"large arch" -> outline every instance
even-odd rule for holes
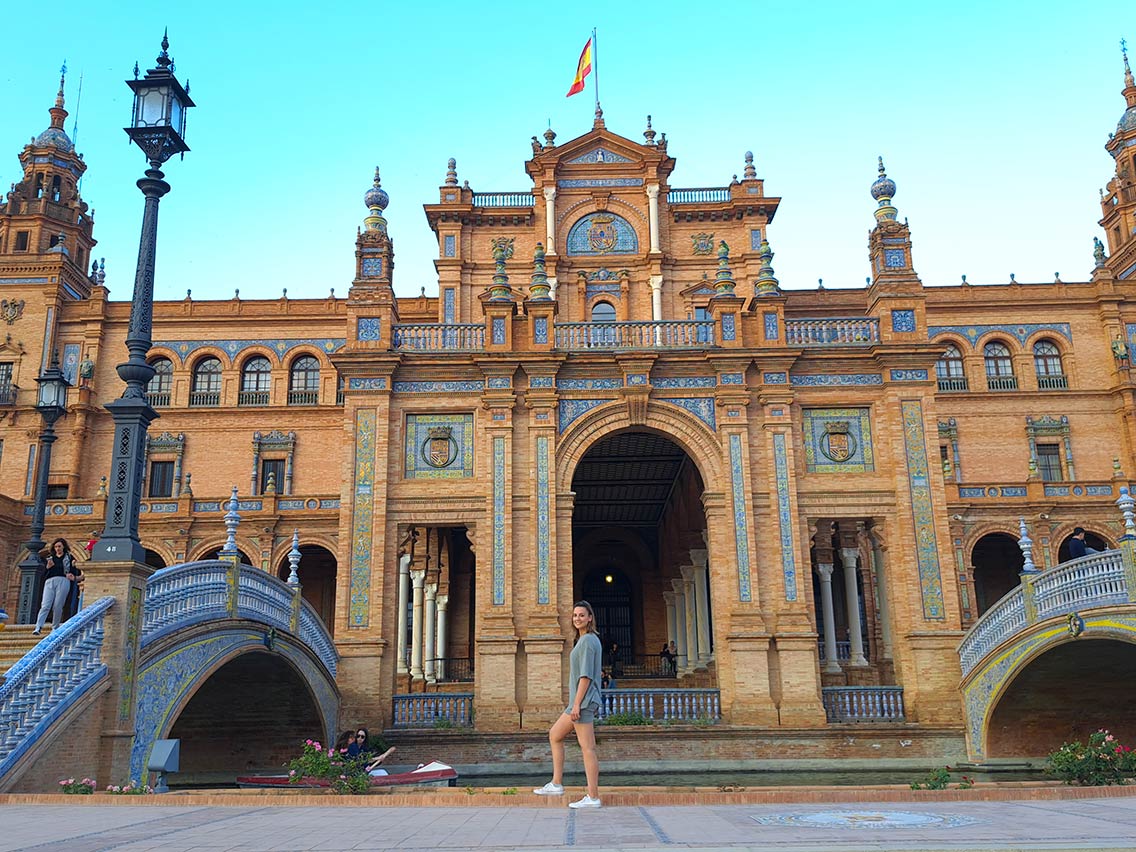
[[[325,547],[317,544],[304,544],[299,547],[301,558],[298,571],[302,597],[310,603],[322,620],[330,633],[334,634],[335,595],[337,572],[337,560],[334,553]],[[289,577],[291,568],[287,553],[277,563],[277,577],[285,581]]]
[[[1016,539],[1006,533],[991,531],[976,541],[971,552],[971,561],[975,600],[975,615],[980,616],[1005,595],[1019,585],[1021,572],[1024,565],[1024,557]]]
[[[339,693],[333,677],[308,648],[289,635],[252,622],[226,621],[220,630],[217,621],[207,621],[177,632],[144,651],[134,680],[137,709],[131,759],[131,778],[144,780],[149,755],[155,740],[168,737],[175,723],[199,689],[224,665],[247,653],[270,654],[294,672],[316,708],[320,727],[312,732],[327,740],[334,736],[339,704]],[[226,713],[218,717],[217,723],[230,724]]]
[[[1136,738],[1136,682],[1128,674],[1136,669],[1136,643],[1112,638],[1088,638],[1075,641],[1071,638],[1049,647],[1025,663],[1005,689],[990,713],[986,736],[988,757],[1039,757],[1056,750],[1064,743],[1076,740],[1086,741],[1091,733],[1103,728],[1108,729],[1125,744]]]

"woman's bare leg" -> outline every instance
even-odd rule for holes
[[[560,715],[549,731],[549,738],[552,755],[553,768],[552,783],[562,786],[562,779],[565,756],[564,740],[568,733],[572,730],[573,724],[570,717],[566,713]]]
[[[598,798],[599,765],[596,750],[593,723],[575,723],[576,736],[581,749],[587,783],[587,795],[593,798]]]

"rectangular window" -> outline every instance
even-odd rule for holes
[[[285,459],[262,459],[261,470],[260,489],[262,494],[267,493],[270,481],[274,489],[274,493],[280,494],[284,493]]]
[[[949,447],[946,445],[940,445],[940,460],[945,463],[949,457]]]
[[[59,501],[68,499],[69,487],[67,484],[48,484],[46,491],[46,499],[49,501]]]
[[[15,390],[12,385],[13,365],[11,362],[0,362],[0,405],[13,405],[15,402]]]
[[[16,234],[15,245],[14,250],[18,252],[24,252],[28,250],[30,234],[30,231],[18,231]]]
[[[1037,458],[1039,473],[1043,481],[1048,482],[1063,481],[1059,446],[1055,444],[1037,444]]]
[[[167,498],[172,497],[173,491],[174,467],[174,461],[152,461],[150,466],[148,492],[148,496],[154,498]]]

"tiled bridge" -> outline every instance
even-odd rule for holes
[[[1065,742],[1104,727],[1130,738],[1136,731],[1136,716],[1129,700],[1134,694],[1132,673],[1136,664],[1136,526],[1133,515],[1134,502],[1125,487],[1118,502],[1124,515],[1125,529],[1119,549],[1090,554],[1043,572],[1023,572],[1021,584],[984,613],[967,634],[959,646],[968,751],[972,760],[983,761],[993,758],[1043,756]]]
[[[340,705],[335,679],[338,656],[328,632],[313,608],[300,597],[300,590],[256,568],[226,560],[209,560],[168,567],[149,576],[141,602],[141,618],[131,620],[131,613],[115,612],[115,597],[102,597],[55,630],[9,670],[0,686],[0,791],[10,789],[37,759],[43,757],[52,741],[83,715],[110,712],[105,696],[111,686],[103,639],[111,633],[110,619],[124,617],[140,626],[137,637],[127,637],[125,655],[123,683],[119,684],[120,718],[134,718],[128,773],[135,779],[143,777],[153,742],[167,736],[179,714],[204,682],[221,667],[243,655],[269,653],[293,670],[311,694],[325,737],[333,733]],[[103,728],[113,727],[104,717]]]

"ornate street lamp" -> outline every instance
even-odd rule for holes
[[[145,552],[137,533],[144,472],[146,432],[150,423],[159,416],[146,399],[146,388],[155,371],[145,360],[151,346],[155,255],[159,200],[171,189],[160,168],[170,157],[190,150],[184,141],[186,110],[195,105],[173,74],[167,39],[164,34],[156,66],[140,79],[135,65],[135,79],[126,81],[134,93],[133,124],[124,130],[145,154],[150,166],[137,184],[146,198],[127,339],[128,360],[116,368],[126,387],[121,397],[105,406],[115,422],[115,429],[105,528],[91,555],[94,561],[122,561],[145,562]]]
[[[39,385],[36,406],[43,420],[43,429],[39,436],[40,452],[36,475],[35,496],[30,539],[24,544],[28,554],[20,564],[20,592],[17,619],[18,623],[31,623],[34,619],[33,604],[35,596],[37,578],[44,563],[41,553],[45,544],[42,538],[45,522],[48,483],[52,450],[56,437],[53,424],[66,413],[66,394],[70,385],[60,370],[57,351],[53,356],[50,365],[36,380]]]

